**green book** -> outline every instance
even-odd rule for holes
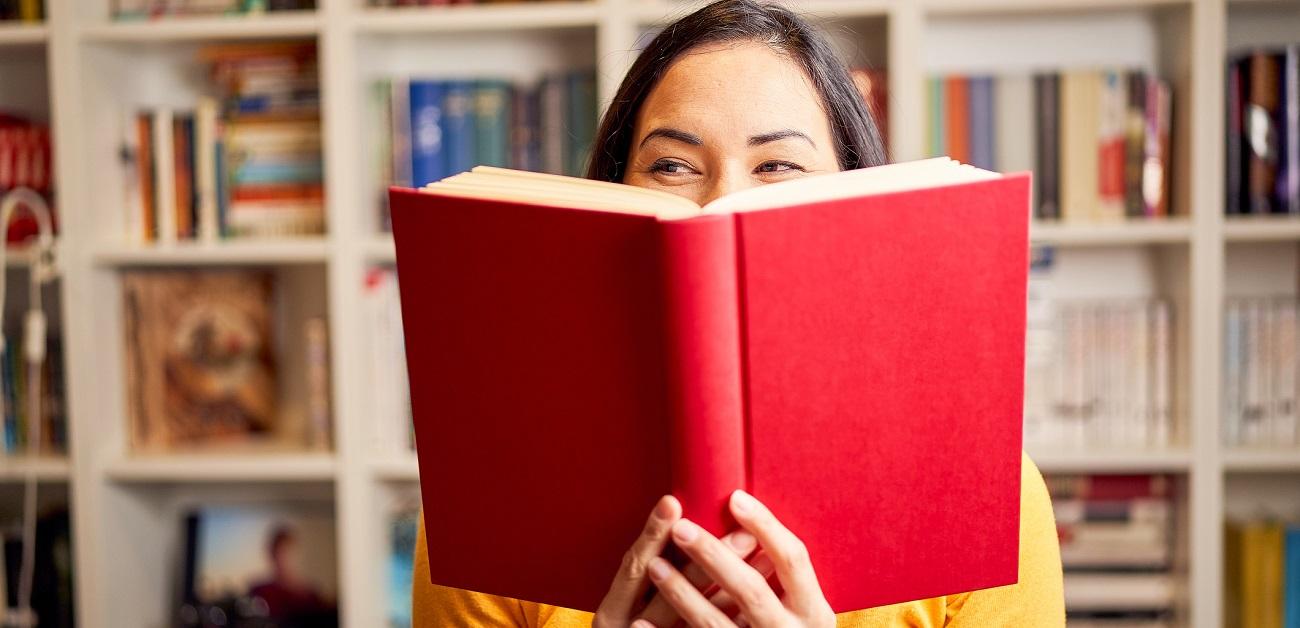
[[[571,72],[567,77],[567,103],[565,125],[567,130],[565,152],[565,173],[571,176],[582,176],[585,172],[585,168],[596,131],[597,116],[594,72],[589,70]]]
[[[946,155],[945,136],[944,76],[931,76],[927,83],[928,122],[927,127],[928,152],[930,156],[942,156]]]
[[[503,80],[483,79],[475,84],[474,101],[476,140],[476,160],[479,165],[509,167],[509,135],[511,127],[509,117],[512,94],[512,88],[509,82]]]

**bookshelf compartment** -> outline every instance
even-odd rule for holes
[[[207,44],[187,42],[152,42],[141,45],[119,43],[84,45],[81,60],[90,70],[81,91],[87,96],[78,110],[86,138],[80,155],[88,183],[94,187],[91,206],[76,209],[90,226],[98,247],[161,247],[183,244],[217,244],[320,237],[325,225],[318,71],[314,38]],[[254,69],[263,59],[281,64],[270,69]]]
[[[150,20],[126,21],[110,21],[85,25],[80,30],[81,37],[87,42],[106,43],[143,43],[261,39],[281,37],[305,37],[318,35],[322,23],[314,11],[285,11],[259,15],[205,16],[170,17]]]
[[[383,233],[387,230],[386,193],[388,184],[419,185],[483,162],[524,169],[577,173],[582,157],[573,151],[567,131],[587,127],[578,137],[594,134],[597,105],[593,100],[578,108],[576,97],[594,98],[592,79],[602,81],[594,66],[596,35],[591,27],[515,32],[508,47],[495,37],[461,33],[433,36],[409,32],[364,34],[356,39],[358,60],[352,86],[351,126],[362,131],[356,136],[361,149],[352,153],[350,171],[359,177],[349,207],[362,208],[348,217],[359,234]],[[514,113],[529,106],[531,148],[524,155]],[[540,102],[545,91],[548,105]],[[491,124],[493,135],[485,134]]]
[[[332,485],[272,484],[250,485],[236,482],[193,485],[137,485],[105,484],[101,498],[106,517],[89,535],[97,554],[95,563],[102,566],[98,577],[103,595],[104,625],[145,626],[174,625],[186,568],[186,515],[198,509],[244,509],[260,513],[272,513],[275,521],[289,523],[294,533],[302,535],[300,553],[319,553],[326,563],[314,563],[324,572],[335,571],[339,545],[336,533],[322,533],[338,526]],[[241,573],[253,570],[268,574],[266,525],[257,525],[252,539],[237,535],[219,537],[231,544],[224,561],[228,569],[238,566]],[[337,600],[337,577],[325,580],[322,593]],[[312,524],[304,527],[299,517],[310,517]],[[120,577],[121,569],[130,569],[131,578]]]

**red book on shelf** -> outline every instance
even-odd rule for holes
[[[419,190],[391,188],[390,197],[431,574],[433,583],[590,611],[595,609],[659,495],[672,493],[682,501],[685,515],[718,535],[731,528],[725,505],[732,490],[744,488],[765,502],[807,545],[828,601],[838,612],[1013,583],[1017,580],[1025,285],[1028,260],[1029,176],[988,173],[941,158],[778,183],[730,195],[701,208],[679,196],[616,184],[482,167]]]
[[[969,78],[959,75],[947,77],[944,89],[946,104],[945,116],[947,133],[946,142],[949,155],[954,159],[963,162],[968,162],[970,155],[970,119],[969,96]]]

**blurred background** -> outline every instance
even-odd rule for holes
[[[22,185],[38,191],[56,213],[54,266],[29,243],[37,224],[23,215],[11,222],[3,335],[10,346],[0,367],[0,528],[6,608],[17,606],[25,482],[36,481],[34,606],[42,626],[407,626],[419,474],[411,440],[393,248],[383,196],[387,185],[419,185],[480,163],[580,174],[599,115],[638,51],[660,27],[695,6],[665,0],[0,0],[0,193]],[[851,65],[898,161],[944,154],[991,169],[1035,172],[1025,415],[1025,447],[1049,479],[1062,545],[1071,626],[1284,626],[1300,626],[1300,532],[1300,430],[1297,426],[1297,293],[1300,278],[1300,1],[1246,0],[791,0],[826,29]],[[48,314],[44,360],[27,360],[17,349],[34,281]]]

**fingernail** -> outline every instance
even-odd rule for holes
[[[666,560],[659,557],[655,557],[650,562],[648,566],[648,572],[651,578],[656,581],[661,581],[667,578],[669,574],[669,566]]]
[[[743,530],[739,530],[728,535],[727,542],[730,547],[738,553],[744,555],[753,550],[756,545],[756,538],[751,534]]]
[[[738,489],[732,493],[732,507],[738,513],[749,513],[754,511],[756,506],[756,499],[746,492]]]
[[[671,496],[664,496],[658,501],[653,514],[660,519],[669,519],[672,515]]]
[[[689,520],[683,519],[674,524],[673,531],[673,537],[679,543],[689,543],[694,541],[698,536],[700,527]]]

